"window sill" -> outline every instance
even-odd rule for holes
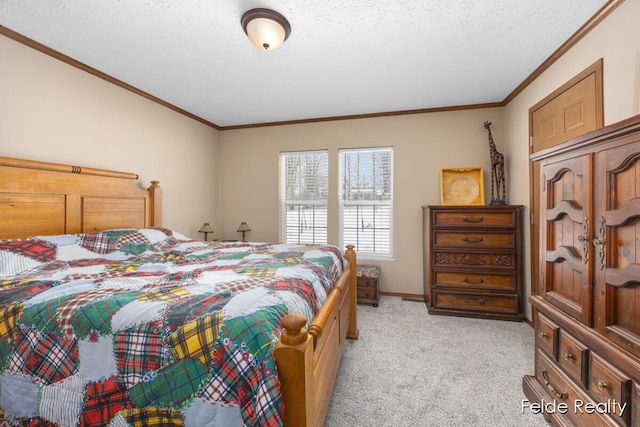
[[[379,257],[368,255],[359,255],[356,250],[357,260],[358,264],[362,261],[383,262],[395,262],[396,260],[395,258],[391,257]]]

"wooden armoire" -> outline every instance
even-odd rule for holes
[[[535,314],[535,374],[523,377],[523,390],[529,402],[546,403],[547,407],[539,410],[552,425],[601,426],[613,425],[640,426],[640,115],[535,153],[531,158],[541,166],[539,291],[530,298]]]

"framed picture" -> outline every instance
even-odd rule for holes
[[[451,168],[441,169],[441,204],[445,206],[452,205],[484,205],[484,189],[483,168],[479,167],[472,167],[468,168]]]

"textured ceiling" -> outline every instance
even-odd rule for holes
[[[0,24],[57,51],[219,126],[228,126],[501,102],[605,4],[604,0],[235,0],[0,0]],[[251,45],[240,25],[240,18],[245,11],[257,7],[271,8],[286,16],[292,27],[291,36],[279,50],[264,53]]]

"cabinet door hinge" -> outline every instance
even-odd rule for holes
[[[530,146],[533,147],[534,145],[534,137],[532,136],[530,136]]]
[[[530,223],[531,225],[535,225],[535,217],[534,213],[531,213],[530,216]]]

